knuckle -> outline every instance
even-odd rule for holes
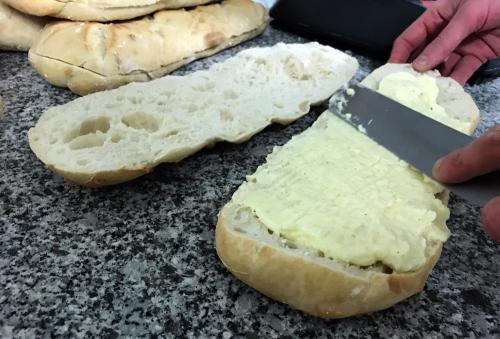
[[[467,161],[467,155],[464,150],[460,149],[450,154],[447,159],[447,168],[453,181],[462,181],[474,176],[477,171],[476,164]]]
[[[451,168],[460,168],[464,167],[464,158],[462,154],[462,150],[458,150],[456,151],[451,153],[447,158],[448,163]]]
[[[448,42],[442,34],[440,34],[436,36],[433,41],[435,43],[438,45],[444,45],[448,44]]]
[[[463,171],[462,169],[456,166],[457,161],[460,162],[458,155],[454,152],[443,158],[439,166],[435,168],[433,173],[436,178],[441,181],[451,183],[459,181]]]
[[[409,43],[405,36],[402,35],[397,38],[396,38],[394,42],[394,46],[402,47],[402,46],[406,47],[409,46]]]

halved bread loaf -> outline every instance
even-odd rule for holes
[[[143,82],[158,78],[194,60],[208,56],[257,36],[265,29],[268,17],[264,7],[249,0],[226,0],[221,3],[198,7],[191,10],[168,10],[157,12],[152,16],[133,21],[111,24],[72,22],[60,22],[51,24],[46,27],[29,53],[29,60],[38,73],[53,85],[67,87],[75,93],[82,95],[113,88],[132,82]]]
[[[456,119],[465,123],[463,132],[469,134],[473,133],[479,122],[480,116],[478,108],[471,96],[467,94],[459,83],[448,77],[442,77],[437,70],[434,70],[423,73],[436,79],[436,83],[439,89],[439,94],[437,98],[437,103],[445,108],[450,118]],[[410,64],[387,64],[375,70],[364,79],[360,84],[372,89],[377,89],[382,79],[388,75],[400,72],[405,72],[414,75],[420,75],[420,73],[416,72]]]
[[[40,33],[41,30],[48,21],[46,18],[39,18],[22,13],[6,5],[0,0],[0,50],[12,50],[27,51],[32,45]]]
[[[229,203],[220,211],[216,232],[217,253],[225,266],[239,279],[268,297],[287,304],[294,308],[322,318],[341,318],[385,309],[414,294],[421,291],[430,272],[439,258],[442,248],[442,242],[431,243],[427,250],[427,260],[421,268],[415,271],[402,273],[394,272],[382,265],[363,267],[347,264],[325,257],[319,252],[289,241],[275,233],[270,234],[268,228],[245,206]]]
[[[216,248],[221,261],[239,279],[266,295],[299,310],[325,318],[339,318],[385,309],[406,298],[421,291],[430,272],[440,256],[442,245],[449,235],[445,222],[449,216],[447,191],[438,184],[410,166],[327,110],[311,127],[281,147],[277,147],[262,166],[236,191],[231,200],[220,212],[216,230]],[[459,116],[462,121],[468,121],[470,130],[474,130],[478,120],[478,110],[470,97],[451,79],[439,77],[438,73],[429,72],[439,88],[438,100],[451,116]],[[411,72],[408,65],[386,65],[374,72],[363,81],[364,85],[377,90],[384,75]],[[470,111],[455,110],[459,102],[469,107]]]
[[[74,21],[93,21],[102,22],[131,19],[155,12],[162,9],[175,9],[185,7],[191,7],[215,1],[216,0],[89,0],[2,0],[6,3],[22,12],[36,16],[50,16],[62,18]]]
[[[65,105],[51,108],[43,113],[36,126],[29,131],[30,146],[39,159],[47,165],[49,169],[80,185],[93,186],[113,185],[143,175],[162,162],[176,162],[217,141],[243,142],[273,122],[287,124],[307,113],[311,105],[326,101],[339,88],[348,82],[357,70],[358,65],[355,59],[335,49],[314,43],[304,44],[281,44],[271,47],[248,49],[221,63],[213,65],[209,70],[200,71],[184,76],[169,76],[146,83],[132,84],[110,91],[97,93],[80,98]]]

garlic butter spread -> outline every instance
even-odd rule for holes
[[[446,241],[450,233],[445,223],[449,216],[449,209],[434,195],[443,191],[441,186],[410,166],[354,128],[329,112],[325,112],[313,126],[268,156],[267,162],[248,178],[233,197],[233,202],[250,208],[264,225],[284,238],[306,247],[323,252],[325,256],[340,261],[361,266],[369,266],[380,262],[399,272],[418,270],[426,261],[426,242],[435,240]],[[437,87],[426,76],[408,77],[402,73],[389,76],[381,83],[381,91],[409,106],[457,128],[459,123],[442,116],[445,112],[435,103]],[[409,90],[412,94],[404,95],[403,90]],[[391,84],[391,77],[396,85]]]
[[[378,92],[397,101],[406,106],[448,126],[465,133],[469,130],[469,123],[454,118],[447,114],[444,108],[437,103],[439,89],[434,78],[424,74],[416,76],[406,72],[399,72],[390,74],[383,78],[379,85]]]

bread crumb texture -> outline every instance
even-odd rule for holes
[[[341,86],[349,80],[357,70],[357,63],[355,59],[337,50],[314,43],[304,44],[279,44],[273,47],[249,49],[207,70],[195,72],[186,76],[169,76],[143,84],[130,84],[115,90],[88,95],[64,105],[51,108],[42,115],[36,126],[29,131],[30,144],[33,151],[48,167],[75,182],[82,184],[97,185],[114,184],[131,178],[120,176],[126,171],[140,175],[162,162],[175,162],[216,141],[243,142],[272,122],[289,123],[308,112],[311,105],[325,101]],[[106,172],[105,181],[97,183],[93,179]]]
[[[426,249],[430,241],[445,241],[450,235],[445,223],[450,211],[437,195],[443,191],[442,187],[330,112],[325,112],[312,128],[294,138],[269,156],[266,163],[260,167],[234,195],[233,203],[250,207],[258,219],[272,231],[304,247],[320,251],[326,256],[338,261],[359,266],[368,266],[381,263],[399,272],[416,270],[426,262]]]
[[[445,108],[438,104],[438,98],[439,90],[436,79],[426,74],[415,75],[407,72],[399,72],[390,74],[383,78],[379,85],[378,90],[380,93],[397,101],[402,104],[431,118],[464,133],[468,132],[470,128],[470,121],[462,120],[454,117],[447,113]]]
[[[250,207],[258,219],[271,230],[286,239],[322,253],[326,256],[338,261],[363,267],[382,264],[398,272],[416,271],[428,261],[427,250],[431,242],[445,242],[450,234],[445,222],[449,217],[449,211],[443,198],[446,193],[443,187],[364,135],[362,128],[357,130],[332,114],[325,113],[314,126],[271,154],[264,165],[259,168],[235,194],[233,198],[234,203]],[[405,71],[396,71],[385,74],[377,83],[371,83],[369,75],[365,84],[385,95],[455,129],[466,133],[473,129],[475,118],[458,117],[449,113],[438,101],[446,94],[450,97],[444,103],[455,102],[464,97],[467,103],[468,96],[462,92],[454,90],[449,93],[440,93],[439,80],[443,89],[454,88],[449,84],[444,86],[440,75],[416,74]],[[381,74],[382,68],[374,72]]]

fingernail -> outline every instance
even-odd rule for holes
[[[434,165],[432,170],[433,176],[437,178],[439,176],[439,172],[442,164],[443,162],[443,158],[442,158],[438,160],[437,160]]]
[[[414,68],[419,71],[422,70],[426,70],[428,67],[428,63],[429,65],[428,59],[425,55],[421,55],[416,59],[415,60],[413,64]]]

